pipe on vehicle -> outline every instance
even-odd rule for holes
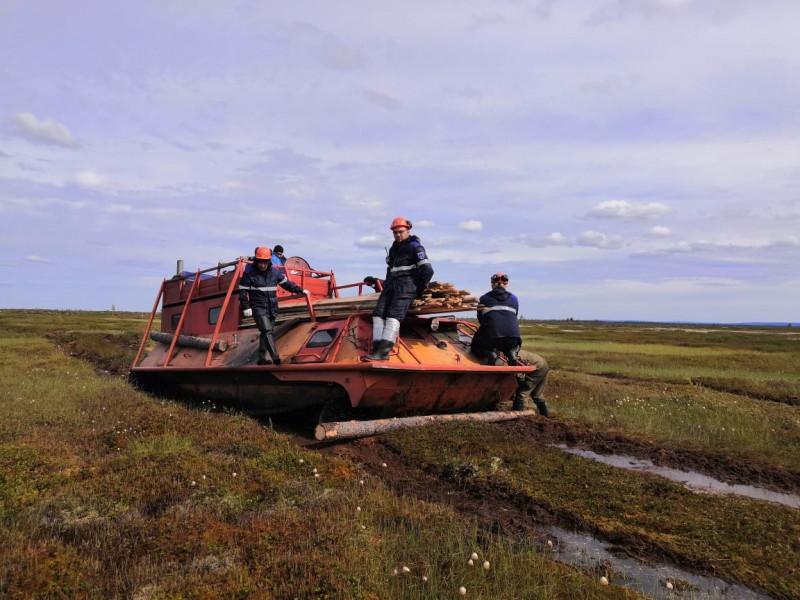
[[[422,426],[436,423],[464,421],[497,422],[501,421],[512,420],[537,414],[535,410],[524,410],[522,411],[469,413],[434,415],[408,417],[374,420],[319,423],[315,430],[315,439],[319,441],[337,439],[349,439],[377,434],[401,428]]]

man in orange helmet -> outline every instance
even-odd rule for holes
[[[308,292],[289,280],[282,270],[274,268],[271,259],[272,253],[269,247],[264,246],[256,248],[254,259],[255,268],[251,269],[243,275],[239,285],[239,297],[244,317],[253,317],[260,332],[260,340],[257,365],[263,365],[272,364],[279,365],[281,360],[276,347],[273,333],[275,320],[278,312],[278,305],[276,292],[278,285],[295,294],[308,294]],[[268,352],[271,358],[266,358]]]
[[[386,259],[387,265],[386,278],[382,282],[382,290],[373,314],[373,341],[372,352],[362,357],[363,361],[380,361],[387,360],[397,338],[401,323],[405,317],[408,309],[415,299],[421,299],[424,292],[433,275],[433,268],[418,237],[410,234],[412,223],[403,217],[396,217],[390,225],[394,240]],[[375,286],[378,279],[368,276],[363,281],[369,285]]]

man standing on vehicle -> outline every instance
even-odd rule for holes
[[[495,273],[490,280],[492,290],[480,297],[477,314],[479,327],[471,342],[471,351],[477,356],[486,360],[489,365],[502,365],[497,352],[502,352],[507,358],[508,365],[531,364],[538,368],[532,373],[526,374],[518,380],[518,387],[513,399],[513,410],[524,410],[525,395],[529,392],[540,414],[548,416],[547,406],[542,396],[549,370],[549,366],[543,357],[530,353],[528,360],[521,359],[519,355],[522,342],[518,319],[519,307],[518,298],[506,289],[509,279],[505,273]]]
[[[308,294],[308,292],[289,280],[282,270],[274,268],[271,259],[272,253],[269,247],[263,246],[256,248],[254,259],[255,268],[251,269],[243,275],[239,285],[239,297],[244,317],[253,317],[260,332],[260,340],[257,365],[264,365],[271,364],[280,365],[281,361],[276,348],[273,332],[276,318],[278,313],[277,290],[278,285],[295,294]],[[271,357],[267,359],[267,351]]]
[[[382,290],[373,313],[373,344],[371,353],[362,357],[363,361],[382,361],[387,360],[397,338],[401,323],[414,300],[421,298],[434,273],[431,263],[418,237],[410,234],[412,223],[403,217],[396,217],[390,225],[394,240],[386,258],[387,268],[385,280],[381,281]],[[363,278],[366,284],[376,286],[379,279],[370,276]]]

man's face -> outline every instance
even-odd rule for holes
[[[266,271],[270,264],[270,261],[257,260],[256,263],[257,268],[261,271]]]
[[[409,237],[409,229],[401,227],[393,230],[393,236],[395,241],[399,242],[403,241]]]

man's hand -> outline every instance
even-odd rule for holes
[[[375,277],[371,276],[367,276],[363,279],[363,283],[364,283],[372,287],[376,286],[376,281]]]
[[[245,318],[247,318],[252,317],[253,313],[253,312],[251,308],[246,308],[248,309],[244,309],[242,313]]]

